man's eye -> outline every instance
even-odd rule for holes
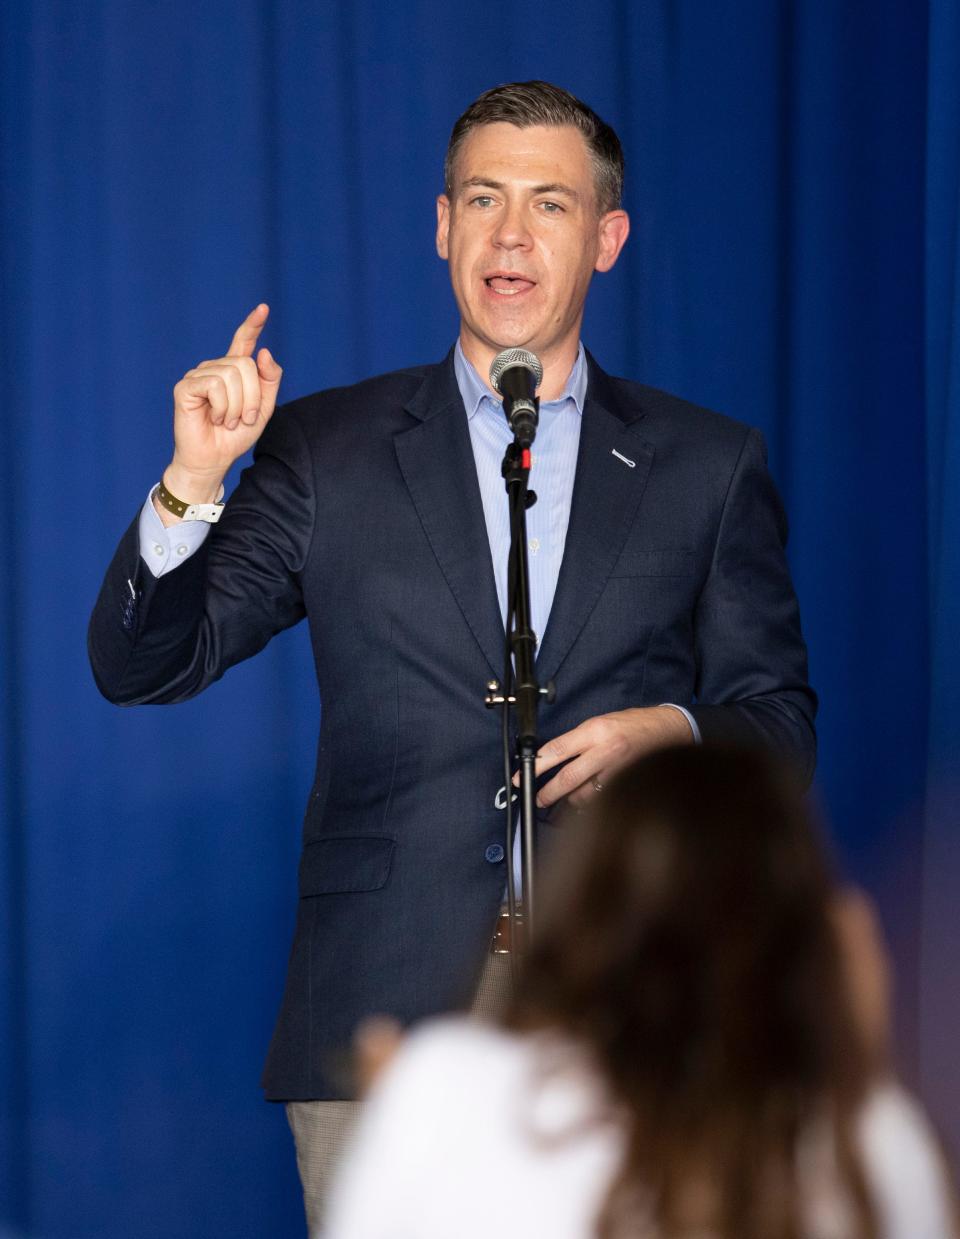
[[[540,204],[542,209],[545,213],[558,214],[563,211],[562,205],[553,201],[545,201]]]
[[[493,201],[492,197],[488,195],[478,195],[471,200],[471,204],[481,207],[487,207],[492,205]]]

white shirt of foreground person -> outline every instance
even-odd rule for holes
[[[603,1092],[576,1052],[545,1036],[520,1036],[461,1018],[431,1022],[409,1037],[373,1091],[332,1196],[326,1239],[486,1239],[504,1233],[551,1239],[589,1239],[621,1156],[622,1142],[615,1121],[604,1115]],[[946,1176],[926,1119],[917,1105],[896,1085],[879,1086],[866,1103],[858,1127],[864,1169],[877,1207],[880,1239],[954,1239]],[[798,1157],[810,1239],[849,1239],[844,1202],[833,1181],[829,1142],[811,1132]]]

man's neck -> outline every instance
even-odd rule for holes
[[[579,337],[575,338],[554,350],[538,355],[543,368],[543,378],[539,388],[540,399],[545,403],[559,398],[566,386],[579,352]],[[495,350],[461,330],[460,343],[464,354],[488,389],[496,394],[489,381],[490,366],[500,350]]]

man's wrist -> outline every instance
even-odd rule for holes
[[[184,502],[191,505],[213,503],[217,501],[223,484],[223,475],[219,473],[199,473],[186,469],[174,460],[163,472],[161,480],[168,491]]]
[[[186,505],[204,505],[217,503],[222,492],[222,476],[205,474],[199,475],[183,468],[174,461],[163,472],[161,476],[162,483],[167,492]],[[155,489],[152,499],[153,507],[165,527],[170,527],[181,522],[182,517],[160,502]]]
[[[675,703],[661,703],[658,710],[670,712],[662,716],[668,721],[676,733],[676,739],[678,743],[691,743],[700,744],[702,739],[696,721],[687,709]],[[670,713],[674,716],[672,721],[669,717]]]

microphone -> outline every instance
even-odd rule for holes
[[[517,441],[522,448],[529,448],[534,441],[538,423],[539,401],[535,394],[543,376],[542,366],[538,358],[531,352],[521,349],[505,349],[494,358],[490,371],[490,384],[502,395],[504,413]]]

